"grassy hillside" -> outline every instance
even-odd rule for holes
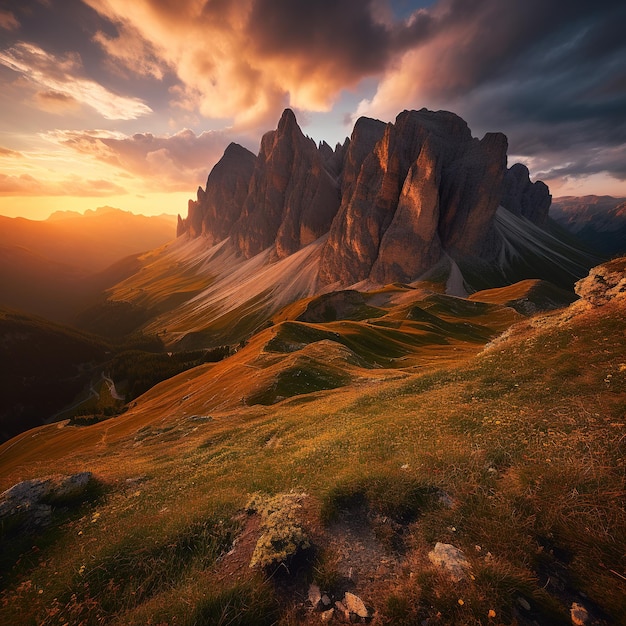
[[[229,347],[218,348],[212,351],[182,352],[173,355],[164,352],[162,343],[158,339],[137,335],[128,335],[117,341],[107,341],[98,336],[20,312],[0,309],[0,395],[2,402],[0,409],[0,441],[4,441],[15,435],[46,422],[84,416],[93,421],[109,417],[123,410],[124,400],[131,401],[156,384],[181,372],[206,362],[218,361],[228,354]],[[116,385],[120,396],[113,398],[105,377],[105,372]]]
[[[364,600],[373,624],[570,624],[572,603],[584,605],[593,624],[620,624],[626,614],[626,523],[624,473],[626,390],[626,306],[622,297],[597,308],[580,302],[567,310],[527,319],[497,301],[523,296],[522,290],[469,301],[438,295],[414,300],[400,287],[366,304],[377,313],[361,320],[297,321],[307,306],[293,307],[227,360],[191,369],[152,388],[119,417],[89,427],[43,427],[0,446],[0,489],[27,478],[53,473],[94,472],[101,492],[81,503],[54,508],[51,525],[31,534],[2,526],[0,621],[18,624],[317,624],[322,619],[306,599],[312,581],[335,601],[349,590]],[[469,565],[464,579],[456,582],[428,558],[437,541],[462,549]],[[251,567],[271,538],[293,541],[295,554],[279,566]],[[483,347],[516,320],[510,331]]]

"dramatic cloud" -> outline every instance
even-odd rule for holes
[[[231,140],[237,138],[224,131],[205,132],[197,136],[193,131],[186,129],[171,136],[156,136],[150,133],[138,133],[130,136],[104,131],[56,131],[46,136],[54,142],[107,164],[121,169],[128,174],[139,178],[146,187],[156,187],[160,190],[191,192],[199,184],[203,184],[211,167],[222,155],[225,148]]]
[[[585,158],[577,157],[554,166],[557,157],[562,155],[552,155],[548,153],[544,156],[531,159],[538,178],[551,180],[556,178],[571,179],[579,179],[600,172],[604,172],[621,181],[626,181],[626,144],[612,147],[600,147],[589,144],[585,146],[582,152]]]
[[[276,82],[290,95],[290,104],[297,107],[320,110],[327,109],[339,90],[355,85],[365,76],[379,73],[385,68],[391,46],[392,33],[383,23],[375,22],[368,2],[355,3],[349,0],[322,0],[317,2],[288,0],[257,0],[253,4],[243,33],[250,42],[251,59],[261,70],[276,77]]]
[[[126,181],[134,194],[194,192],[230,140],[256,150],[261,134],[274,127],[286,105],[295,109],[306,134],[335,142],[351,131],[345,120],[365,115],[389,121],[404,109],[448,109],[464,117],[478,137],[489,130],[507,133],[511,158],[528,164],[534,177],[580,184],[589,179],[602,194],[607,177],[621,190],[625,186],[626,111],[626,5],[619,0],[444,0],[70,0],[54,2],[22,0],[0,14],[0,28],[5,42],[0,50],[0,75],[6,81],[0,93],[0,127],[6,145],[24,152],[27,169],[5,170],[5,175],[34,174],[46,177],[60,157],[68,170],[92,177],[87,168],[103,167],[96,177]],[[59,118],[48,114],[67,115],[66,131],[55,131]],[[54,151],[44,156],[50,144],[41,144],[42,136],[55,141]],[[4,166],[19,167],[7,157]]]
[[[83,180],[76,176],[71,176],[55,181],[42,181],[28,174],[16,175],[0,174],[0,195],[5,196],[68,196],[91,197],[105,197],[127,193],[125,189],[110,181],[100,179],[88,180]]]
[[[67,102],[73,101],[90,106],[106,119],[113,120],[127,120],[134,119],[152,112],[151,108],[140,99],[121,96],[113,93],[95,81],[79,77],[82,67],[80,56],[76,53],[69,53],[62,57],[50,54],[34,44],[20,42],[10,48],[0,52],[0,63],[23,76],[36,85],[44,89],[43,94],[56,94],[57,102],[64,96]],[[50,98],[46,101],[44,96],[44,102],[50,103]]]
[[[461,114],[475,131],[502,130],[508,134],[511,152],[531,158],[542,155],[553,160],[545,172],[563,172],[572,177],[603,171],[622,178],[623,165],[616,159],[603,157],[601,153],[622,153],[626,140],[626,42],[621,25],[626,22],[626,7],[623,3],[603,1],[591,3],[580,0],[564,4],[555,0],[485,0],[479,3],[445,0],[433,8],[430,35],[422,44],[404,53],[397,67],[384,76],[373,98],[362,102],[357,113],[391,120],[401,108],[445,108]]]
[[[380,8],[381,1],[357,2],[353,0],[241,0],[198,2],[194,0],[184,0],[174,3],[163,0],[84,0],[96,10],[118,25],[118,38],[97,37],[99,42],[127,67],[146,73],[148,67],[162,67],[157,63],[146,66],[146,59],[156,59],[176,71],[183,86],[177,91],[186,108],[192,102],[205,117],[233,119],[238,130],[274,123],[286,105],[313,111],[328,111],[342,90],[356,87],[363,78],[382,73],[398,51],[403,50],[429,34],[431,19],[427,12],[418,11],[409,20],[393,22]],[[126,44],[129,30],[139,33],[146,43],[138,47]]]
[[[160,80],[164,77],[164,64],[155,53],[152,45],[142,38],[134,27],[127,24],[120,27],[120,31],[117,37],[112,37],[101,31],[96,32],[93,39],[104,49],[111,59],[109,66],[113,71],[119,71],[120,63],[129,72],[145,76],[150,76]]]

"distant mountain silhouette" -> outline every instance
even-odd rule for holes
[[[57,212],[44,221],[38,221],[0,216],[0,305],[41,315],[57,321],[69,322],[83,308],[94,301],[102,291],[136,271],[140,267],[135,257],[139,253],[156,248],[175,236],[175,216],[146,217],[110,207],[102,207],[94,211],[90,210],[83,215],[70,211]]]
[[[559,197],[553,201],[550,211],[551,217],[559,224],[575,235],[582,241],[600,254],[607,257],[626,253],[626,198],[617,198],[610,196],[587,195],[582,197],[568,196]]]

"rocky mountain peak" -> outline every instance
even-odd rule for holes
[[[292,109],[286,108],[283,112],[280,119],[277,128],[278,134],[292,131],[300,130],[299,126],[297,122],[296,117]]]
[[[258,156],[232,143],[209,175],[206,190],[198,189],[197,201],[190,201],[188,218],[180,221],[178,233],[206,237],[212,243],[229,237],[237,250],[247,259],[271,247],[276,258],[283,258],[327,234],[319,264],[319,283],[350,285],[366,279],[379,283],[401,281],[410,283],[445,257],[461,263],[492,262],[498,255],[503,242],[494,225],[496,211],[500,205],[542,227],[546,220],[551,195],[543,182],[531,183],[527,167],[518,164],[506,170],[507,139],[502,133],[487,133],[482,139],[474,138],[466,122],[454,113],[443,111],[402,111],[391,124],[361,116],[356,122],[349,140],[333,149],[323,141],[318,145],[302,133],[292,109],[285,109],[276,129],[263,135]]]
[[[516,163],[506,171],[502,201],[502,205],[516,215],[526,218],[539,225],[545,225],[548,219],[548,214],[552,199],[548,187],[541,181],[531,183],[529,170],[524,164]]]
[[[339,191],[336,182],[325,167],[323,155],[312,140],[304,136],[291,110],[287,109],[282,115],[277,130],[265,134],[251,180],[247,196],[239,219],[230,234],[235,245],[244,256],[251,257],[273,245],[277,256],[283,258],[318,238],[327,232],[339,205]]]
[[[466,123],[452,112],[405,111],[398,115],[395,123],[376,127],[379,137],[371,151],[362,159],[355,181],[342,187],[342,204],[332,227],[321,261],[320,278],[326,283],[352,284],[368,278],[376,282],[411,281],[440,260],[444,253],[462,257],[487,253],[493,255],[492,224],[501,196],[503,175],[506,169],[506,137],[498,133],[486,135],[483,140],[473,139]]]
[[[205,236],[211,244],[221,241],[228,236],[233,225],[239,218],[248,192],[248,188],[256,160],[255,155],[239,144],[230,143],[221,158],[211,171],[207,180],[206,189],[198,188],[196,201],[189,200],[187,219],[178,221],[177,236],[187,232],[191,237]]]

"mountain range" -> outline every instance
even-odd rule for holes
[[[607,257],[626,253],[626,198],[617,198],[610,196],[563,196],[553,200],[550,211],[551,217],[589,247],[598,251]]]
[[[562,288],[570,288],[601,257],[584,251],[549,218],[550,192],[543,182],[531,182],[525,165],[506,166],[507,137],[495,132],[476,140],[463,119],[447,111],[404,111],[390,124],[367,118],[358,119],[350,138],[333,149],[325,143],[318,145],[303,134],[292,111],[285,110],[276,130],[265,133],[257,156],[238,144],[230,144],[194,200],[189,201],[187,217],[178,217],[177,240],[141,259],[142,269],[111,289],[106,302],[82,316],[81,326],[97,333],[102,319],[157,335],[174,349],[207,347],[240,341],[289,302],[339,289],[372,289],[395,283],[409,284],[429,280],[444,284],[448,295],[465,296],[477,290],[507,285],[527,278],[547,280]]]
[[[551,196],[543,182],[531,182],[527,168],[519,163],[507,168],[506,136],[494,132],[476,140],[463,119],[447,111],[404,111],[390,124],[367,118],[359,118],[349,139],[333,148],[304,136],[292,110],[285,110],[276,129],[263,136],[258,156],[238,144],[229,145],[188,207],[187,218],[178,217],[177,238],[173,239],[173,216],[149,218],[106,207],[84,213],[58,212],[43,222],[3,218],[0,251],[1,305],[79,327],[83,334],[6,310],[2,312],[5,331],[12,337],[0,354],[8,369],[10,362],[22,364],[5,381],[8,404],[0,416],[1,436],[6,437],[41,423],[91,395],[90,379],[131,349],[178,351],[183,362],[196,363],[197,355],[184,356],[188,351],[214,349],[229,352],[278,320],[293,319],[281,311],[304,306],[294,319],[312,324],[344,318],[359,320],[368,312],[377,318],[397,302],[418,302],[433,294],[461,297],[518,282],[511,292],[496,293],[495,300],[524,314],[565,305],[572,300],[571,287],[600,258],[582,249],[549,215]],[[55,368],[49,367],[45,348],[66,340],[73,346]],[[42,359],[25,358],[34,342],[43,348]],[[79,356],[90,351],[95,355],[88,367]],[[137,361],[157,363],[154,356],[143,355]],[[386,332],[377,327],[376,334],[382,342]],[[156,383],[160,375],[145,378]]]
[[[412,282],[444,260],[468,268],[498,264],[505,250],[506,231],[508,218],[497,220],[498,209],[541,228],[546,226],[551,198],[548,188],[541,182],[531,183],[527,168],[519,163],[507,169],[507,139],[501,133],[489,133],[480,140],[473,138],[466,122],[451,112],[403,111],[391,125],[367,118],[357,120],[351,138],[331,149],[326,143],[319,146],[302,134],[292,110],[285,110],[276,130],[264,135],[258,157],[232,143],[209,176],[205,190],[199,188],[196,201],[190,201],[187,219],[179,218],[177,235],[204,236],[213,244],[228,237],[236,250],[248,259],[272,246],[274,258],[281,260],[325,236],[319,263],[319,285],[349,285],[368,280],[373,283]]]

